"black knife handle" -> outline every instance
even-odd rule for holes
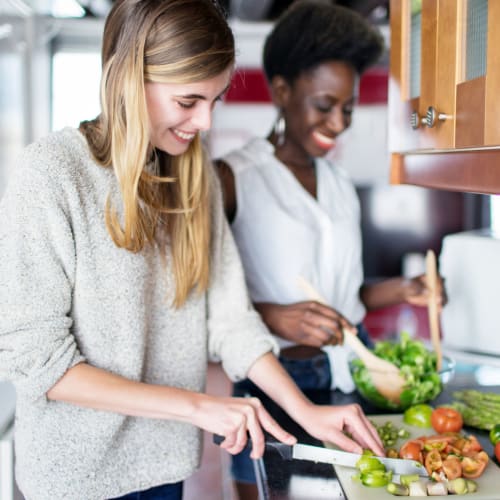
[[[213,437],[213,443],[217,445],[221,445],[221,443],[225,440],[225,436],[220,435],[216,434],[214,434]]]

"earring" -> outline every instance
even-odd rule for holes
[[[285,139],[285,135],[286,123],[282,113],[282,111],[280,111],[276,121],[275,122],[273,129],[274,134],[276,138],[276,146],[280,147],[284,145]]]

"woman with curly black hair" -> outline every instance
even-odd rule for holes
[[[342,345],[342,329],[351,328],[366,344],[371,343],[362,323],[366,310],[403,302],[425,304],[427,299],[424,277],[407,280],[398,278],[371,285],[363,284],[362,252],[360,226],[360,206],[354,187],[346,172],[334,165],[326,156],[335,146],[337,137],[350,126],[357,95],[359,78],[365,69],[377,61],[383,50],[383,40],[377,29],[353,11],[325,0],[297,0],[280,17],[264,43],[263,65],[278,115],[274,128],[266,138],[254,138],[241,149],[230,152],[217,162],[225,194],[225,208],[244,264],[247,282],[254,305],[280,344],[282,363],[302,389],[338,389],[350,393],[354,387],[348,368],[348,348]],[[233,458],[233,471],[241,498],[256,498],[252,465],[241,454]],[[312,284],[329,305],[312,300],[301,285],[305,282]],[[245,381],[235,385],[235,394],[254,394],[255,387]]]

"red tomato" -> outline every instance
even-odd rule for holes
[[[464,457],[462,460],[462,474],[464,478],[469,479],[474,479],[479,477],[483,472],[487,464],[484,460],[479,460],[469,457]]]
[[[447,479],[451,480],[462,476],[462,468],[461,461],[459,457],[454,455],[449,455],[443,460],[442,467]]]
[[[475,456],[471,457],[481,462],[487,463],[489,462],[489,458],[488,454],[484,451],[479,451],[481,452],[477,452]]]
[[[459,432],[462,428],[463,424],[463,420],[461,414],[456,410],[452,408],[444,407],[441,407],[434,409],[431,415],[431,422],[432,426],[436,432],[440,433],[453,432]]]
[[[440,471],[443,465],[441,455],[438,450],[432,450],[427,453],[425,460],[425,467],[430,476],[435,471]]]
[[[500,462],[500,441],[496,443],[494,450],[495,456],[498,462]]]
[[[444,437],[442,436],[432,436],[428,438],[427,438],[424,443],[424,450],[429,451],[435,449],[439,451],[443,451],[446,447],[448,444],[447,440],[442,438]]]
[[[465,442],[462,448],[462,454],[466,456],[472,456],[476,453],[482,450],[482,446],[474,435],[469,435],[466,439],[465,437]]]
[[[403,444],[399,452],[400,458],[405,459],[409,459],[418,461],[423,464],[422,445],[421,441],[415,440],[410,440]]]

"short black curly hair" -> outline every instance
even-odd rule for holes
[[[376,62],[383,52],[384,46],[383,38],[377,29],[361,16],[352,10],[335,4],[333,0],[296,0],[279,18],[265,41],[263,59],[264,71],[269,82],[278,74],[291,83],[301,74],[327,61],[342,61],[351,64],[360,75],[365,69]]]

